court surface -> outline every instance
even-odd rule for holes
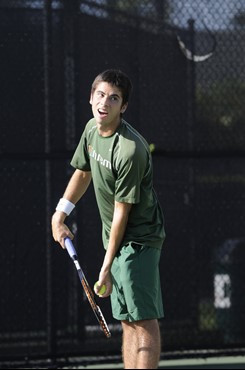
[[[159,369],[245,369],[245,356],[225,356],[221,357],[198,358],[188,359],[161,360],[159,364]],[[117,361],[113,362],[104,363],[103,358],[101,359],[103,363],[100,363],[99,358],[96,359],[96,363],[92,364],[93,360],[92,358],[88,359],[81,358],[77,358],[77,364],[74,363],[70,366],[62,368],[85,369],[106,369],[104,368],[113,369],[123,369],[123,364]],[[79,365],[79,360],[82,365]]]
[[[47,359],[35,359],[28,358],[16,360],[12,359],[0,362],[0,369],[12,369],[16,368],[23,369],[38,369],[42,368],[49,369],[53,368],[64,369],[123,369],[123,365],[121,361],[121,356],[117,355],[118,356],[92,356],[62,357],[55,360]],[[245,356],[243,351],[242,354],[217,356],[214,353],[213,356],[201,355],[197,357],[187,358],[185,356],[172,359],[161,357],[158,369],[245,369]]]

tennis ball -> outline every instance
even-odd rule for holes
[[[155,145],[156,144],[153,143],[149,144],[150,153],[151,151],[152,153],[155,149]]]
[[[104,283],[101,288],[98,292],[97,292],[96,288],[98,284],[98,280],[94,285],[94,290],[97,295],[104,295],[106,291],[106,286]]]

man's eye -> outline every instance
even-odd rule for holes
[[[110,100],[114,101],[118,101],[118,98],[115,96],[114,96],[110,98],[112,99]]]

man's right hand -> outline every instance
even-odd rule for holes
[[[68,237],[73,240],[74,236],[70,230],[64,222],[65,219],[67,215],[65,213],[58,211],[57,211],[53,214],[51,223],[52,229],[52,233],[54,240],[60,244],[63,249],[65,249],[65,245],[64,240],[67,236]]]

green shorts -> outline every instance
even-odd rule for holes
[[[121,248],[114,259],[111,271],[113,283],[113,290],[111,296],[112,313],[114,318],[121,321],[125,320],[130,322],[148,319],[158,319],[164,317],[163,309],[160,278],[159,273],[159,265],[161,250],[155,248],[143,246],[134,243],[130,243]]]

